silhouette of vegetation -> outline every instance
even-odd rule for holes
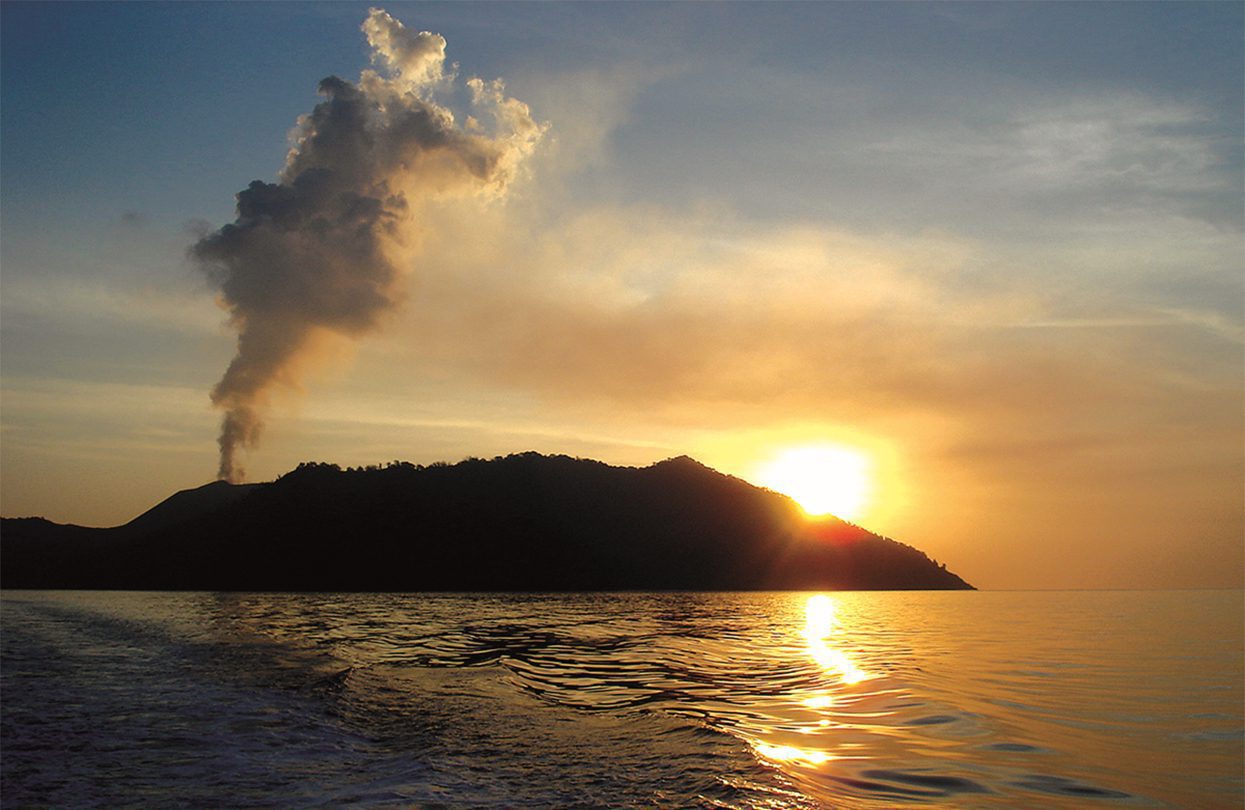
[[[962,589],[972,587],[916,549],[836,519],[809,521],[792,500],[679,456],[644,468],[613,467],[597,461],[529,453],[422,467],[404,462],[344,470],[335,464],[304,463],[272,483],[235,486],[219,482],[179,493],[124,526],[106,530],[57,525],[38,518],[4,520],[0,537],[0,586],[11,588],[82,588],[371,591],[491,591],[673,589],[716,590],[795,589]]]

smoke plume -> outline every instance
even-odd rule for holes
[[[456,76],[445,66],[445,39],[435,33],[410,31],[383,10],[372,9],[361,27],[372,49],[373,69],[363,71],[356,84],[331,75],[319,83],[324,100],[297,121],[290,151],[276,183],[254,181],[237,195],[236,220],[199,240],[190,252],[219,290],[237,337],[237,352],[210,397],[222,412],[219,477],[233,482],[244,478],[238,451],[257,444],[269,395],[276,383],[296,383],[301,365],[314,353],[315,337],[326,333],[355,338],[373,330],[402,300],[400,281],[412,261],[421,205],[452,195],[502,195],[547,128],[533,120],[527,105],[506,95],[501,81],[467,80],[472,112],[460,126],[451,110],[435,98],[453,89]]]

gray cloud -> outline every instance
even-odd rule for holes
[[[329,76],[318,87],[325,100],[299,119],[292,147],[276,184],[256,180],[237,195],[237,220],[201,237],[190,252],[217,288],[238,334],[237,353],[211,394],[213,403],[224,412],[220,439],[220,478],[241,480],[238,450],[256,445],[263,427],[263,415],[274,384],[296,384],[302,364],[314,354],[318,337],[327,334],[355,338],[374,330],[404,297],[400,282],[410,261],[422,203],[440,198],[476,194],[501,195],[544,132],[523,103],[507,97],[500,81],[468,80],[474,113],[460,126],[451,110],[435,100],[436,91],[454,80],[443,71],[445,39],[429,32],[414,34],[385,12],[374,8],[362,26],[382,73],[366,69],[357,83]]]

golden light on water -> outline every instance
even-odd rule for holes
[[[823,594],[818,594],[809,597],[805,606],[806,620],[805,635],[812,638],[823,639],[839,626],[837,615],[837,607],[833,599]]]
[[[753,479],[761,485],[791,497],[811,516],[833,515],[848,520],[859,520],[867,508],[873,493],[873,471],[871,462],[864,454],[840,445],[821,444],[795,447],[783,451],[759,467]]]
[[[819,765],[834,758],[832,754],[821,750],[800,748],[793,746],[757,743],[753,746],[759,754],[768,759],[783,762],[800,762],[813,765]]]
[[[809,654],[826,671],[836,674],[844,684],[856,684],[873,676],[861,669],[841,650],[831,646],[827,639],[838,629],[837,607],[833,599],[822,594],[817,594],[809,597],[806,603],[806,622],[803,634],[808,645]]]
[[[786,726],[769,741],[752,740],[751,745],[758,756],[780,765],[793,765],[817,768],[833,760],[860,758],[858,753],[845,755],[834,750],[853,747],[826,737],[828,729],[834,724],[828,716],[838,704],[838,697],[830,689],[809,694],[798,700],[801,705],[815,712],[814,716]],[[841,630],[836,601],[823,593],[808,596],[804,604],[805,622],[801,632],[806,642],[808,653],[824,672],[845,685],[855,684],[874,676],[858,667],[846,654],[832,646],[831,641]],[[808,737],[811,744],[791,745],[792,733]]]

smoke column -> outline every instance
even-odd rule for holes
[[[275,384],[296,384],[301,364],[313,356],[316,336],[327,333],[356,338],[373,330],[401,302],[400,282],[412,259],[409,237],[417,232],[420,205],[438,198],[467,195],[502,195],[547,128],[534,121],[526,104],[506,96],[501,81],[467,80],[472,109],[462,126],[435,95],[452,89],[457,76],[445,69],[445,38],[428,32],[414,33],[384,11],[373,8],[361,27],[372,49],[372,66],[354,83],[332,76],[320,82],[321,103],[297,121],[287,158],[276,183],[254,182],[236,195],[236,220],[201,238],[189,252],[220,291],[220,299],[237,334],[237,352],[210,397],[223,414],[218,477],[232,482],[244,479],[238,452],[258,444],[268,398]]]

